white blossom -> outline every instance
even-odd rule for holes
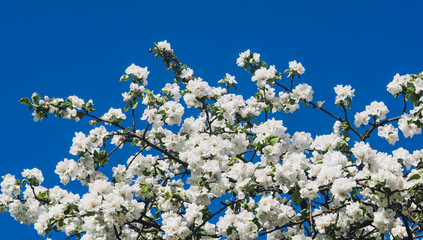
[[[126,119],[126,116],[119,107],[119,109],[110,108],[110,110],[101,117],[102,120],[107,121],[112,121],[110,122],[117,121],[122,121]],[[110,124],[108,123],[106,122],[106,124]]]
[[[129,74],[133,75],[139,79],[141,79],[142,80],[144,85],[147,85],[147,80],[146,80],[150,72],[147,69],[147,67],[143,68],[140,67],[134,64],[131,64],[125,71],[125,73],[129,75]]]
[[[378,127],[378,136],[385,138],[389,143],[389,144],[393,145],[399,140],[398,135],[398,129],[393,127],[393,125],[392,124],[388,124],[383,126]]]
[[[247,58],[250,56],[250,51],[248,48],[248,50],[239,54],[239,57],[236,62],[239,67],[244,67],[246,59]]]
[[[165,41],[161,41],[157,43],[157,48],[161,50],[164,50],[172,52],[174,51],[171,49],[170,43],[167,42],[167,40],[163,40]]]
[[[295,61],[290,61],[289,64],[289,69],[294,72],[298,74],[304,74],[305,70],[305,69],[300,62],[298,63],[294,60]]]
[[[354,94],[355,90],[351,89],[351,86],[349,85],[345,86],[339,85],[337,85],[334,89],[337,95],[335,99],[335,104],[341,104],[341,102],[346,100],[347,99],[351,99],[355,96]]]
[[[313,95],[314,91],[313,91],[311,86],[307,84],[299,84],[293,89],[291,97],[295,99],[302,100],[307,102],[311,102],[313,98]]]

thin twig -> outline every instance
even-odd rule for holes
[[[362,135],[353,127],[352,126],[349,122],[348,117],[348,112],[345,106],[343,104],[342,107],[344,111],[345,116],[345,120],[348,125],[348,129],[346,130],[350,129],[360,138],[362,138]]]
[[[397,116],[399,117],[392,118],[373,125],[372,126],[371,128],[364,132],[364,133],[360,139],[361,141],[365,141],[376,128],[390,122],[399,120],[401,117],[402,116]]]
[[[404,106],[402,111],[401,114],[402,115],[405,113],[407,105],[406,97],[404,93],[402,93],[403,97]]]
[[[132,112],[132,120],[133,124],[132,129],[133,127],[133,132],[136,132],[135,123],[135,110],[131,108]]]
[[[345,121],[341,118],[333,114],[326,110],[321,107],[317,107],[317,105],[315,103],[311,102],[307,102],[307,103],[320,110],[334,118],[342,122],[343,122]],[[276,84],[281,87],[287,91],[292,92],[291,90],[282,85],[276,81],[275,82]]]

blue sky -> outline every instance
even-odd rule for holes
[[[0,175],[10,173],[20,176],[22,169],[37,167],[44,172],[47,188],[58,182],[58,176],[52,174],[58,161],[72,156],[68,153],[75,131],[89,131],[88,121],[74,122],[50,118],[34,123],[27,107],[17,103],[19,99],[36,91],[42,95],[64,97],[75,95],[94,101],[97,114],[101,115],[111,107],[123,107],[120,94],[128,89],[128,85],[117,80],[132,62],[142,67],[147,66],[150,72],[149,81],[151,87],[157,89],[172,81],[172,73],[164,70],[163,64],[147,52],[154,42],[168,40],[182,62],[194,69],[196,75],[214,84],[227,73],[235,75],[241,92],[251,95],[254,86],[250,79],[250,75],[236,66],[235,61],[239,53],[247,49],[261,54],[261,58],[281,71],[287,68],[289,61],[296,60],[302,62],[307,71],[299,81],[312,85],[315,92],[314,100],[326,100],[325,106],[339,116],[343,112],[333,104],[335,95],[333,89],[336,84],[350,84],[356,90],[352,105],[352,112],[363,111],[365,106],[374,100],[385,101],[391,111],[387,117],[395,117],[401,110],[401,101],[394,101],[385,88],[395,74],[417,73],[423,70],[423,22],[421,17],[422,1],[200,1],[44,1],[0,0],[0,96],[2,136],[0,140],[0,148],[2,153]],[[283,120],[289,132],[306,131],[316,134],[329,133],[334,121],[317,110],[307,109],[288,115],[281,114],[277,117]],[[14,221],[8,213],[0,214],[3,239],[42,239],[32,227],[27,227]],[[390,152],[393,148],[375,135],[369,139],[374,148]],[[418,149],[422,137],[404,141],[395,147],[404,146],[412,150]]]

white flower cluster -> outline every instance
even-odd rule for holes
[[[386,124],[386,125],[378,127],[378,136],[379,136],[386,139],[387,140],[389,144],[393,145],[399,140],[398,133],[398,129],[396,128],[391,124]]]
[[[186,104],[188,108],[189,108],[193,107],[198,108],[203,106],[202,100],[203,101],[212,97],[216,95],[219,96],[226,92],[226,89],[211,87],[210,87],[208,83],[204,81],[200,78],[197,78],[197,79],[189,81],[186,87],[189,92],[190,93],[185,94],[184,97],[185,104]]]
[[[171,48],[170,42],[169,44],[166,40],[162,41],[157,43],[157,48],[161,50],[167,50],[165,51],[173,52],[173,50]]]
[[[339,104],[341,104],[348,99],[349,103],[354,95],[355,90],[351,89],[351,86],[349,85],[347,86],[337,85],[334,89],[337,95],[335,99],[335,104],[341,105]],[[347,105],[349,105],[348,103]]]
[[[231,123],[234,123],[236,116],[236,114],[238,114],[245,117],[246,115],[244,111],[246,104],[242,96],[237,95],[233,94],[227,94],[221,97],[220,97],[216,103],[216,106],[220,106],[223,111],[223,117]]]
[[[179,103],[172,101],[168,101],[159,108],[157,110],[147,109],[146,110],[141,119],[147,119],[149,123],[154,122],[154,119],[159,119],[154,116],[150,116],[153,114],[157,114],[161,112],[163,110],[165,114],[164,123],[171,125],[177,124],[180,125],[184,111],[184,110],[183,106]]]
[[[217,224],[219,231],[222,235],[227,237],[230,239],[240,239],[251,240],[257,238],[258,236],[257,232],[258,228],[256,224],[252,221],[254,217],[253,213],[248,211],[244,210],[238,213],[236,213],[230,210],[227,210],[224,216],[220,218]],[[231,229],[237,229],[235,231]]]
[[[182,74],[179,76],[183,79],[191,79],[194,73],[192,69],[188,68],[182,70]]]
[[[386,114],[390,112],[389,111],[385,104],[382,102],[373,101],[370,105],[366,106],[366,110],[355,114],[355,119],[354,123],[356,127],[360,127],[361,125],[365,125],[369,124],[370,116],[377,118],[376,122],[380,122],[380,121],[385,119],[386,118]]]
[[[40,96],[36,93],[34,93],[31,98],[32,98],[39,111],[35,111],[31,114],[34,116],[34,121],[40,121],[48,115],[46,114],[50,114],[54,113],[57,117],[61,118],[62,117],[66,119],[74,120],[78,122],[80,119],[81,115],[78,115],[78,110],[91,111],[93,106],[92,99],[86,102],[82,99],[76,96],[69,96],[66,101],[62,98],[50,98],[47,96],[40,100]],[[30,104],[29,102],[24,104]]]
[[[415,122],[418,122],[416,121],[423,123],[423,118],[420,118],[416,116],[413,114],[403,114],[399,120],[398,124],[399,126],[399,128],[403,133],[405,137],[412,137],[416,134],[420,134],[421,132],[421,128],[417,126]]]
[[[18,196],[21,192],[21,191],[20,187],[16,184],[16,180],[15,176],[9,174],[5,174],[7,175],[3,176],[3,180],[1,184],[0,183],[2,194],[2,196],[8,199],[12,198],[14,196]]]
[[[150,72],[147,69],[147,67],[143,68],[140,67],[134,64],[131,64],[125,71],[125,73],[129,75],[132,75],[137,78],[141,80],[144,86],[148,84],[147,78]]]
[[[42,184],[44,182],[44,178],[41,171],[39,169],[35,168],[31,169],[26,169],[22,172],[22,176],[30,180],[35,180],[37,181],[37,185]]]
[[[259,88],[263,88],[266,84],[268,80],[275,78],[277,71],[274,65],[273,65],[269,67],[269,69],[263,67],[257,70],[252,77],[251,80],[256,83],[256,84]]]
[[[289,70],[294,74],[299,74],[297,75],[304,74],[305,70],[305,69],[300,62],[298,63],[294,60],[295,61],[290,61],[289,64]]]
[[[296,214],[291,205],[286,205],[282,202],[286,202],[286,199],[279,196],[275,198],[271,196],[263,196],[258,203],[257,213],[257,217],[264,228],[269,230],[276,226],[281,226],[287,223],[296,217]]]
[[[256,63],[260,62],[260,54],[257,53],[251,54],[249,48],[248,50],[243,52],[239,54],[239,58],[236,61],[237,65],[240,67],[244,67],[248,60],[249,57],[250,59],[248,63],[251,63],[256,62]]]
[[[284,140],[286,140],[286,138],[289,138],[289,134],[288,134],[284,132],[288,129],[287,128],[283,126],[283,122],[280,120],[271,119],[267,121],[257,126],[256,126],[251,130],[255,135],[254,143],[264,143],[267,137],[272,136],[272,135]]]
[[[112,123],[116,121],[116,122],[120,122],[126,119],[126,116],[119,107],[119,109],[110,108],[108,112],[104,114],[101,118],[102,120],[107,121],[106,124],[107,125],[111,124],[107,122],[112,122]]]
[[[293,90],[291,95],[291,99],[295,99],[297,102],[301,100],[303,101],[310,102],[312,101],[314,91],[313,91],[311,86],[307,84],[299,84]]]
[[[179,102],[180,98],[181,98],[180,87],[175,83],[172,84],[168,83],[163,87],[162,92],[163,92],[167,93],[175,102]]]
[[[292,113],[298,109],[300,108],[299,102],[301,101],[306,102],[304,103],[311,102],[313,99],[313,95],[314,91],[313,91],[311,86],[307,84],[298,84],[292,91],[291,93],[284,92],[280,92],[279,94],[278,103],[274,104],[276,110],[278,111],[282,108],[285,112],[289,112]]]
[[[225,82],[230,85],[231,84],[237,84],[237,81],[235,80],[235,76],[231,76],[230,74],[226,73],[226,77],[224,79]]]
[[[411,80],[411,76],[409,74],[401,76],[398,74],[396,74],[393,79],[387,86],[387,91],[393,95],[398,94],[403,91],[403,87],[406,87],[408,82]],[[422,80],[420,79],[421,80],[417,82],[419,82]]]

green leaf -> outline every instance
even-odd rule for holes
[[[271,136],[267,137],[267,139],[271,145],[273,145],[277,143],[280,139],[279,137],[274,135],[269,135]]]
[[[94,158],[98,159],[100,157],[100,153],[99,155],[98,151],[95,150],[93,154],[94,156]]]
[[[146,186],[148,185],[142,184],[141,189],[142,194],[144,195],[148,193],[149,191],[148,187]]]
[[[345,138],[349,138],[349,132],[348,131],[344,131],[343,134],[343,135]]]
[[[129,105],[127,105],[124,107],[124,111],[127,112],[129,109]]]
[[[26,98],[21,98],[19,101],[19,103],[27,105],[32,105],[30,99],[25,97]]]
[[[40,193],[39,192],[38,197],[40,199],[45,199],[48,194],[48,191],[45,191]]]
[[[194,181],[194,185],[199,185],[200,180],[200,176],[196,176],[195,180]]]
[[[408,181],[415,180],[417,180],[421,178],[421,175],[417,173],[418,174],[415,174],[408,178]]]
[[[132,78],[128,75],[125,74],[121,76],[120,81],[120,82],[125,81],[127,81],[131,79]]]
[[[386,195],[387,193],[388,196],[392,194],[392,192],[390,188],[386,187],[383,188],[383,189]]]
[[[416,203],[419,204],[423,201],[421,194],[416,194],[415,199],[416,199]]]
[[[84,215],[87,216],[93,216],[96,214],[93,212],[88,212]]]
[[[410,102],[412,103],[416,103],[419,99],[418,95],[414,94],[411,94],[410,98]]]
[[[293,201],[295,205],[297,205],[301,204],[302,200],[300,192],[300,189],[296,184],[295,191],[292,196],[293,197]]]
[[[132,129],[132,127],[128,127],[124,129],[124,133],[125,133]]]
[[[138,103],[139,102],[132,102],[131,107],[131,109],[135,109],[137,107]]]
[[[138,137],[137,139],[136,137],[131,144],[131,146],[136,145],[139,141]]]

